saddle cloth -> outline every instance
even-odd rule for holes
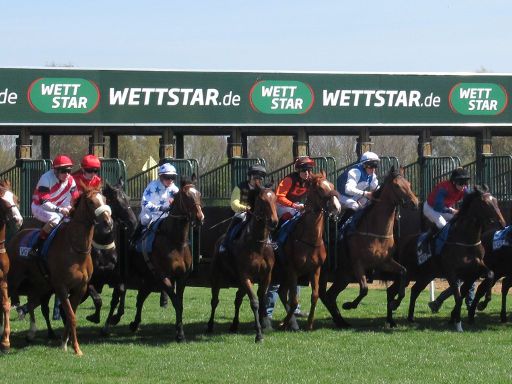
[[[418,265],[421,265],[431,258],[433,254],[431,247],[431,241],[428,241],[427,237],[429,237],[429,232],[421,233],[417,240],[417,259]],[[435,235],[434,234],[435,254],[440,254],[446,242],[448,236],[450,224],[449,222],[445,227],[442,228],[440,232]]]
[[[340,222],[338,225],[339,236],[339,240],[343,240],[346,236],[355,231],[356,227],[359,222],[365,211],[366,207],[357,211],[344,222]]]
[[[32,229],[25,234],[20,241],[19,246],[19,257],[28,257],[29,252],[35,245],[39,237],[40,229]],[[46,262],[49,248],[59,228],[63,222],[62,221],[53,229],[45,240],[41,249],[38,255]]]
[[[289,235],[293,230],[297,224],[298,220],[301,215],[297,213],[290,219],[284,222],[278,230],[275,239],[277,246],[276,256],[279,263],[284,263],[284,252],[283,247]]]
[[[135,247],[137,251],[141,253],[145,252],[147,253],[151,253],[156,233],[158,229],[164,218],[161,218],[156,221],[152,223],[145,229],[140,238],[136,240]]]
[[[503,247],[512,245],[512,225],[508,225],[505,229],[498,231],[495,232],[493,238],[493,250],[497,250]]]

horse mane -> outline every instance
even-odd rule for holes
[[[82,200],[83,200],[84,196],[89,197],[90,197],[94,194],[102,192],[98,189],[94,187],[89,187],[85,186],[84,190],[74,202],[72,207],[70,216],[72,217],[74,212],[75,212],[79,205]]]
[[[380,198],[380,194],[381,195],[385,185],[386,185],[400,175],[399,171],[394,169],[394,167],[392,167],[386,176],[382,184],[378,187],[376,191],[374,191],[372,196],[376,199]],[[369,204],[372,205],[374,204]]]
[[[189,185],[193,185],[194,184],[194,180],[191,177],[187,176],[183,176],[181,177],[180,188],[183,188]]]
[[[479,185],[474,185],[473,191],[465,195],[462,202],[458,212],[450,221],[451,223],[455,222],[458,218],[465,216],[475,198],[480,198],[486,191],[485,187],[483,187]]]

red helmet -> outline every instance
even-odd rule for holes
[[[92,154],[88,154],[82,158],[81,163],[82,168],[93,168],[98,169],[102,166],[98,157]]]
[[[73,166],[73,162],[72,161],[68,156],[64,155],[57,155],[53,161],[53,168],[70,168]]]
[[[312,159],[308,156],[301,156],[296,159],[294,165],[296,170],[307,169],[311,169],[316,165],[314,160]]]

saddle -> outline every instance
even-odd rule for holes
[[[288,237],[293,230],[296,226],[298,219],[302,216],[297,212],[292,218],[284,222],[277,230],[274,237],[274,240],[276,244],[276,257],[279,263],[284,263],[284,253],[283,248],[286,241]]]
[[[25,234],[21,239],[19,245],[19,257],[23,257],[25,258],[29,257],[29,253],[37,242],[39,237],[40,229],[32,229]],[[63,221],[62,221],[53,229],[45,240],[38,255],[40,259],[46,262],[48,254],[49,248],[55,236]]]
[[[435,254],[439,255],[441,252],[446,242],[448,236],[450,224],[449,222],[446,226],[436,233],[432,234],[430,231],[424,232],[418,237],[417,242],[417,259],[418,265],[422,265]]]
[[[160,218],[151,224],[143,230],[139,238],[135,242],[135,248],[137,252],[144,253],[151,253],[155,237],[159,227],[164,219],[165,218]]]

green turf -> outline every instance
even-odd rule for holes
[[[80,358],[74,356],[71,349],[66,353],[58,347],[59,342],[48,342],[39,311],[37,312],[39,329],[35,341],[29,345],[24,341],[29,322],[15,320],[15,312],[12,316],[11,352],[0,356],[1,383],[261,383],[491,383],[511,383],[512,373],[509,354],[512,350],[510,326],[499,323],[499,295],[495,296],[485,313],[478,313],[475,326],[463,322],[465,332],[461,334],[452,331],[446,320],[453,305],[450,299],[437,315],[432,315],[426,305],[428,298],[426,291],[419,299],[416,313],[418,322],[412,326],[404,320],[409,297],[397,311],[398,328],[391,330],[385,326],[385,292],[381,289],[373,289],[357,309],[343,314],[354,326],[349,330],[338,330],[334,328],[323,305],[319,303],[315,331],[294,333],[277,331],[266,334],[263,343],[255,345],[251,311],[246,298],[242,307],[240,333],[235,335],[228,332],[233,310],[234,290],[222,290],[215,332],[211,337],[204,334],[209,314],[210,290],[203,288],[187,288],[184,317],[187,342],[179,345],[174,340],[174,310],[158,308],[159,294],[152,294],[147,300],[140,331],[134,335],[127,328],[134,315],[135,296],[132,291],[127,298],[127,313],[108,339],[99,336],[100,326],[91,325],[84,319],[91,311],[91,301],[85,302],[78,310],[79,339],[84,356]],[[303,289],[301,296],[304,309],[308,311],[309,289]],[[339,304],[345,299],[356,297],[356,290],[350,289],[339,297]],[[53,322],[57,332],[62,331],[59,322]],[[283,311],[280,305],[276,317],[282,317]],[[108,305],[109,295],[104,293],[104,302]]]

